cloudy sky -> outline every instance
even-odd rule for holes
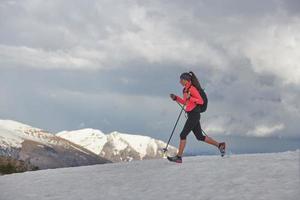
[[[179,76],[182,72],[193,70],[198,76],[208,95],[209,101],[208,111],[201,118],[203,129],[212,136],[228,135],[235,136],[275,137],[300,138],[300,1],[296,0],[245,1],[235,0],[222,1],[206,0],[174,1],[102,0],[53,0],[49,1],[35,0],[0,0],[0,118],[16,120],[54,132],[87,128],[96,128],[108,133],[115,130],[122,132],[141,134],[164,139],[168,137],[180,110],[176,104],[168,98],[170,93],[181,94],[182,89],[179,83]],[[183,117],[179,129],[184,123]]]

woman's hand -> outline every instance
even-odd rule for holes
[[[177,96],[173,94],[170,94],[170,98],[175,101],[177,98]]]

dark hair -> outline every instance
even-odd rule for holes
[[[185,72],[180,75],[180,79],[187,80],[187,81],[191,81],[192,75],[189,73]]]
[[[191,71],[189,73],[191,76],[191,81],[192,85],[198,89],[198,90],[202,89],[202,88],[198,79],[195,74]]]

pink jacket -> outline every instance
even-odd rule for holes
[[[204,102],[197,89],[197,88],[192,85],[191,82],[189,82],[185,85],[183,93],[183,98],[176,96],[176,101],[181,104],[186,105],[186,106],[185,110],[188,112],[193,110],[196,106],[198,104],[202,105]],[[190,93],[190,97],[188,100],[188,91]]]

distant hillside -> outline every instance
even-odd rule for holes
[[[7,120],[0,120],[0,156],[10,157],[16,160],[22,160],[35,166],[41,169],[87,165],[96,164],[102,164],[110,162],[109,160],[105,159],[82,147],[62,138],[58,137],[43,130],[26,125],[15,121]]]
[[[26,162],[21,160],[17,160],[10,157],[8,157],[0,156],[0,175],[6,174],[17,173],[21,172],[37,170],[39,169],[38,167]]]

